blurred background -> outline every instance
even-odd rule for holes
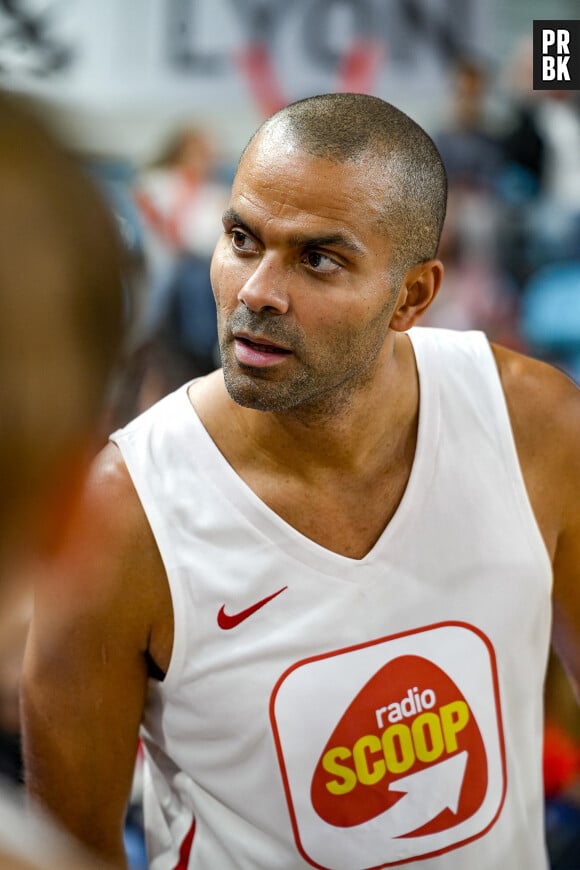
[[[449,209],[440,250],[447,269],[442,292],[425,322],[431,325],[483,329],[492,340],[552,362],[580,383],[580,92],[532,90],[532,20],[580,18],[580,0],[205,0],[0,0],[0,86],[36,97],[50,121],[100,185],[120,223],[138,277],[127,301],[131,329],[129,345],[110,400],[107,423],[110,432],[179,384],[217,366],[215,316],[207,270],[239,152],[262,119],[286,103],[315,93],[349,91],[370,92],[390,101],[421,123],[439,146],[450,178]],[[551,660],[546,695],[547,718],[545,764],[548,831],[552,866],[558,870],[580,869],[580,716],[558,664]],[[20,770],[16,693],[27,610],[15,605],[0,628],[0,767],[18,781]],[[134,797],[127,822],[127,846],[134,869],[144,867],[137,768]]]

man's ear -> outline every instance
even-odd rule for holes
[[[442,281],[444,269],[442,263],[436,259],[431,259],[417,264],[407,271],[402,281],[396,306],[391,319],[390,327],[396,331],[406,331],[412,327],[427,309],[437,295]]]

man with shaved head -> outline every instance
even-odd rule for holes
[[[152,870],[283,870],[314,866],[339,870],[410,865],[435,870],[545,869],[541,764],[543,679],[551,635],[576,685],[580,679],[580,510],[578,497],[580,402],[577,389],[558,370],[489,344],[484,335],[416,327],[443,282],[437,247],[445,211],[446,181],[440,158],[428,135],[400,110],[372,96],[332,93],[291,104],[264,122],[242,154],[211,267],[223,368],[176,391],[112,437],[96,465],[85,496],[84,522],[101,555],[90,561],[73,549],[62,565],[67,595],[44,601],[36,618],[52,629],[33,635],[24,685],[30,786],[72,831],[107,857],[117,857],[138,734],[145,749],[145,817]],[[72,747],[67,764],[53,762],[59,740]]]

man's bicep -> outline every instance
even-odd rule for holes
[[[502,380],[519,457],[533,508],[553,563],[554,584],[553,591],[554,618],[553,627],[553,644],[569,675],[580,701],[580,391],[566,375],[551,366],[498,347],[493,347]]]
[[[139,533],[129,518],[135,514],[133,496],[123,480],[108,471],[91,479],[68,543],[37,586],[35,607],[25,658],[22,685],[22,708],[25,766],[29,791],[77,837],[101,854],[114,859],[121,859],[123,819],[131,784],[147,681],[145,654],[149,632],[150,593],[140,569]]]
[[[556,487],[561,496],[562,512],[562,526],[558,537],[554,561],[554,588],[553,595],[554,609],[553,644],[572,682],[577,698],[580,703],[580,392],[572,387],[559,405],[554,436],[559,456],[559,472]]]
[[[138,651],[120,650],[114,637],[103,637],[93,628],[88,628],[81,619],[78,625],[48,640],[33,624],[26,653],[22,685],[22,708],[24,747],[27,782],[30,794],[62,822],[65,827],[89,846],[107,856],[116,858],[120,847],[125,809],[130,790],[137,747],[138,730],[144,699],[146,675],[143,657]],[[91,651],[86,647],[89,642],[95,646]]]
[[[554,609],[553,630],[553,645],[572,683],[578,701],[580,704],[580,516],[578,524],[563,531],[558,542],[554,564],[554,582],[553,605]],[[578,496],[580,503],[580,490]]]

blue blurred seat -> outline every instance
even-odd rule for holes
[[[521,325],[523,335],[533,354],[560,364],[575,380],[580,381],[580,259],[569,262],[549,265],[541,269],[528,281],[522,296]]]
[[[580,870],[580,806],[566,800],[556,799],[546,803],[546,829],[547,843],[551,870]]]

